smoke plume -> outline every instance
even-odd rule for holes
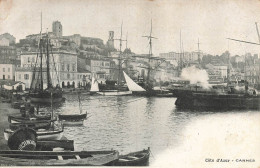
[[[181,78],[185,80],[189,80],[191,84],[197,84],[197,83],[201,85],[203,88],[208,89],[210,86],[208,82],[209,79],[208,74],[205,69],[199,69],[194,66],[190,66],[192,67],[188,67],[183,69],[181,74]]]

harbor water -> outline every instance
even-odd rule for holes
[[[156,167],[176,167],[180,168],[195,167],[217,167],[221,168],[225,167],[229,168],[238,167],[256,167],[260,165],[260,111],[231,111],[211,112],[189,111],[177,110],[174,104],[176,98],[165,98],[126,96],[108,96],[92,96],[81,94],[82,109],[88,113],[88,117],[83,126],[64,127],[64,135],[67,139],[74,140],[75,150],[102,150],[113,149],[117,150],[122,154],[126,154],[130,152],[137,151],[150,147],[151,151],[150,161],[149,165]],[[79,103],[77,94],[67,94],[65,102],[53,108],[55,113],[65,113],[70,114],[79,113]],[[19,114],[19,110],[10,108],[10,104],[2,103],[0,109],[2,115],[0,124],[2,132],[0,148],[7,149],[3,134],[4,128],[8,128],[7,115],[12,115]],[[40,111],[51,111],[50,107],[42,107]],[[225,159],[230,162],[217,162],[218,159]]]
[[[259,111],[230,111],[214,112],[184,111],[176,109],[174,103],[177,98],[167,98],[124,96],[119,97],[113,96],[91,96],[82,94],[81,99],[83,111],[87,111],[88,115],[88,119],[84,121],[84,125],[76,127],[65,127],[64,136],[69,139],[74,140],[75,150],[93,150],[116,149],[122,154],[140,150],[150,147],[152,152],[150,159],[150,165],[164,165],[166,166],[178,164],[179,167],[195,167],[201,165],[214,167],[214,164],[206,162],[208,158],[216,160],[219,158],[234,160],[226,164],[226,166],[242,165],[235,160],[237,159],[251,159],[251,161],[241,164],[259,165],[260,147],[260,115]],[[66,100],[62,105],[54,107],[54,113],[66,113],[68,114],[79,113],[78,95],[66,94]],[[215,164],[217,168],[223,164]]]

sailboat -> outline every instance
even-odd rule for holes
[[[98,82],[95,77],[95,75],[93,72],[92,77],[91,86],[90,91],[90,95],[98,94],[96,93],[99,92],[99,87]]]
[[[50,41],[48,34],[44,37],[43,38],[40,31],[39,49],[37,54],[36,61],[34,67],[32,78],[29,95],[30,99],[32,103],[51,103],[51,101],[54,103],[63,101],[64,100],[62,96],[62,90],[59,86],[59,84],[55,87],[53,86],[50,71],[50,51],[52,51],[52,49]],[[45,58],[46,67],[45,67],[43,58],[44,60]],[[55,64],[52,69],[56,70]],[[44,83],[45,80],[48,83]],[[51,93],[52,95],[52,101],[51,98]]]
[[[121,52],[122,45],[122,41],[126,41],[122,39],[122,24],[121,26],[121,34],[120,39],[114,39],[120,41],[120,51],[118,61],[118,72],[117,85],[116,90],[99,90],[97,82],[95,79],[94,80],[92,75],[92,84],[91,89],[94,89],[91,92],[93,93],[94,92],[99,95],[108,96],[120,96],[131,95],[132,93],[133,92],[129,90],[125,90],[122,86],[121,81],[122,65],[121,58],[122,50]]]
[[[152,70],[150,63],[152,58],[151,58],[153,54],[152,53],[152,39],[157,39],[157,38],[152,36],[152,20],[151,22],[151,26],[150,35],[146,36],[142,36],[148,38],[149,42],[149,48],[148,61],[148,65],[147,72],[146,81],[142,82],[142,85],[144,85],[144,87],[142,87],[136,83],[124,72],[124,76],[126,80],[127,84],[128,87],[131,92],[132,90],[132,95],[151,96],[157,96],[159,97],[168,96],[166,97],[171,96],[173,95],[170,93],[170,96],[168,92],[165,92],[161,90],[155,90],[153,86],[153,82],[151,80],[151,68]]]

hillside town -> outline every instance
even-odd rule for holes
[[[18,84],[24,90],[29,89],[32,81],[32,73],[35,66],[39,50],[39,37],[48,35],[51,41],[52,47],[50,51],[53,57],[50,61],[52,68],[52,76],[56,75],[57,79],[55,85],[59,85],[63,88],[81,88],[90,89],[91,77],[94,73],[99,83],[104,83],[108,80],[116,80],[118,75],[118,57],[120,53],[119,46],[115,46],[115,36],[114,31],[109,31],[106,41],[102,39],[94,37],[86,37],[76,34],[64,36],[62,23],[55,20],[52,24],[52,32],[27,35],[24,39],[17,41],[13,35],[6,33],[0,35],[0,72],[1,88],[5,85],[12,88]],[[157,56],[153,55],[148,61],[146,53],[138,54],[131,50],[126,41],[125,46],[122,46],[122,69],[128,73],[131,78],[136,80],[145,77],[147,73],[148,64],[150,64],[152,69],[151,74],[153,81],[158,85],[168,85],[173,82],[181,79],[181,73],[183,68],[193,66],[207,71],[209,83],[220,83],[227,82],[227,76],[230,75],[230,81],[242,81],[246,78],[249,83],[256,87],[259,80],[259,67],[260,67],[258,54],[247,53],[244,55],[237,55],[231,56],[228,50],[220,55],[212,55],[204,53],[199,49],[199,41],[197,51],[186,52],[174,51],[166,53],[161,53]],[[54,67],[57,70],[54,74]]]

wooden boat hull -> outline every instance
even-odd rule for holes
[[[63,114],[59,114],[59,120],[63,122],[63,125],[70,126],[76,126],[83,125],[83,123],[87,116],[86,112],[85,114],[73,114],[75,115],[71,114],[73,115],[68,114],[68,115]]]
[[[149,148],[146,150],[140,151],[127,154],[128,155],[120,155],[118,161],[114,163],[116,164],[113,166],[147,166],[149,161],[150,154],[150,150]]]
[[[36,144],[36,151],[53,151],[54,148],[61,148],[65,150],[74,151],[74,141],[72,140],[43,140],[39,141],[39,139]]]
[[[63,134],[63,127],[62,129],[52,130],[37,130],[36,132],[37,136],[37,140],[60,140],[62,138]],[[6,129],[5,128],[4,133],[5,140],[8,140],[10,136],[14,133],[14,131],[10,129]]]
[[[116,161],[118,160],[119,155],[117,151],[89,151],[91,152],[84,151],[80,152],[70,151],[71,152],[63,151],[58,152],[42,151],[0,151],[0,163],[1,165],[12,166],[92,166],[111,165]]]
[[[53,100],[50,99],[52,98],[41,98],[31,97],[30,99],[32,103],[41,103],[41,104],[45,103],[50,104],[51,102],[54,103],[58,103],[63,101],[63,98],[62,97],[58,98],[53,98]]]
[[[38,116],[32,119],[36,119],[34,120],[31,119],[33,118],[29,118],[17,116],[8,116],[8,119],[9,123],[17,123],[30,122],[37,121],[50,120],[51,118],[51,116],[49,115],[45,116]]]
[[[97,94],[105,96],[119,96],[132,95],[132,91],[110,91],[112,92],[108,91],[102,91],[104,92],[100,91],[95,93],[97,93]]]

